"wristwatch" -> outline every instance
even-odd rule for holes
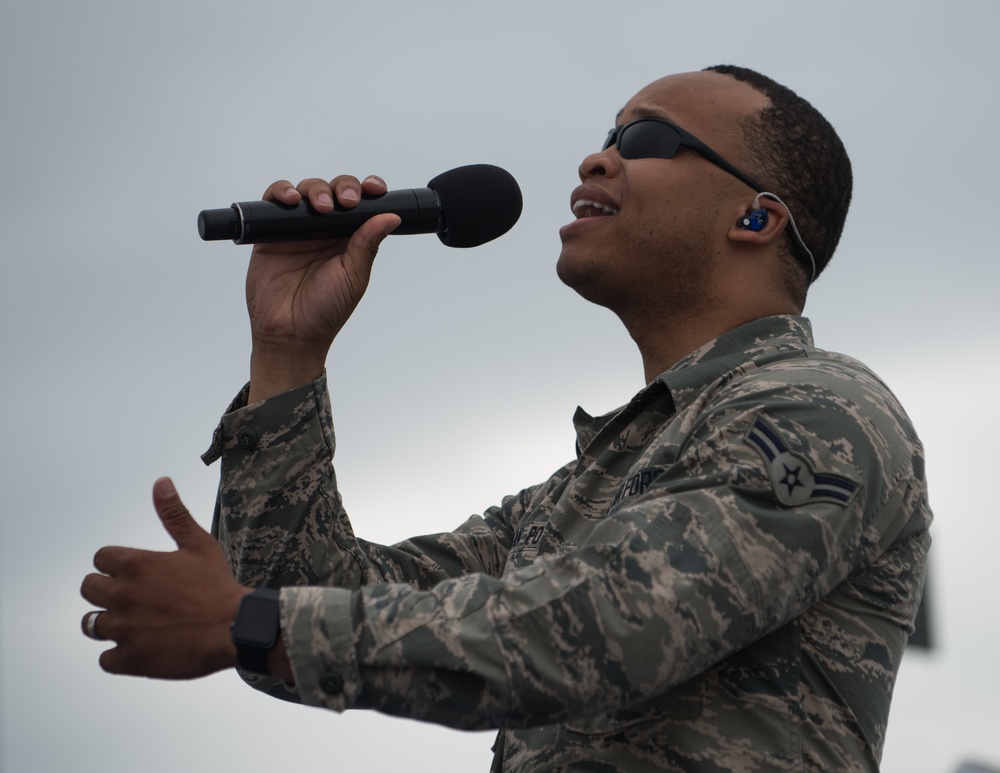
[[[231,639],[236,648],[238,665],[240,669],[254,673],[265,675],[269,674],[266,663],[268,654],[277,642],[280,630],[279,609],[279,599],[280,591],[276,589],[257,589],[241,598],[236,617],[231,625]]]

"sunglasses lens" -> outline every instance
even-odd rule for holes
[[[658,121],[643,120],[628,125],[622,131],[620,145],[620,153],[623,158],[631,159],[650,158],[659,158],[668,159],[673,157],[679,147],[679,135],[669,126]]]

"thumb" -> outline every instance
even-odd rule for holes
[[[352,237],[348,247],[348,254],[358,259],[370,269],[371,265],[374,261],[382,241],[400,225],[402,221],[398,215],[387,213],[375,216],[364,222]]]
[[[193,518],[186,507],[180,499],[171,479],[166,476],[156,481],[153,488],[153,504],[165,529],[180,549],[193,548],[208,534]]]

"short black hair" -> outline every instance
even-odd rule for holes
[[[748,153],[749,173],[782,199],[792,213],[803,241],[812,253],[817,277],[827,265],[840,239],[851,200],[853,180],[851,164],[844,145],[830,123],[807,101],[788,88],[751,69],[732,65],[715,65],[705,70],[730,76],[749,85],[769,99],[770,105],[743,121],[742,129]],[[807,276],[811,269],[808,257],[795,247],[796,257],[806,268]]]

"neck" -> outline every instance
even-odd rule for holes
[[[725,333],[742,325],[767,316],[800,314],[801,310],[794,304],[789,302],[763,305],[755,303],[743,306],[736,304],[713,308],[702,315],[680,319],[627,319],[619,315],[639,349],[643,364],[645,380],[647,385],[687,355]]]
[[[639,349],[643,365],[645,381],[649,384],[687,355],[736,326],[717,325],[712,327],[687,323],[676,323],[668,327],[656,329],[650,328],[639,330],[627,325],[629,332]]]

